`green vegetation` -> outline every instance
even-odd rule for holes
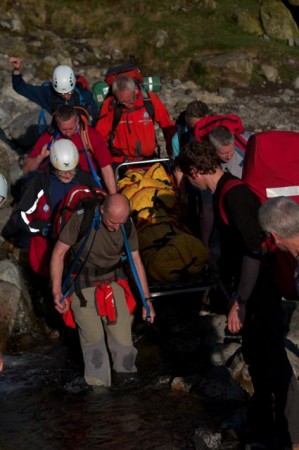
[[[260,0],[97,0],[41,0],[37,13],[35,13],[35,0],[22,0],[22,7],[25,26],[31,36],[40,29],[46,29],[66,38],[66,47],[67,40],[92,38],[102,43],[105,50],[110,51],[116,48],[122,50],[125,59],[133,54],[142,68],[149,72],[155,69],[161,75],[177,76],[182,77],[187,74],[189,61],[193,56],[229,51],[242,50],[254,55],[261,61],[265,60],[281,67],[283,77],[294,76],[293,70],[287,68],[289,58],[296,57],[297,50],[280,41],[266,41],[257,34],[246,32],[238,25],[238,14],[248,15],[258,24]],[[9,11],[17,6],[10,0],[5,0],[0,10]],[[157,42],[157,34],[160,29],[167,33],[161,46]],[[94,64],[99,64],[95,58]],[[47,42],[45,48],[49,48]]]

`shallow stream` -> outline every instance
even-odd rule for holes
[[[95,393],[83,388],[77,377],[83,373],[80,358],[73,357],[59,339],[53,341],[36,336],[30,337],[26,343],[16,347],[4,355],[4,370],[0,374],[0,399],[1,403],[0,416],[0,450],[92,450],[96,449],[121,450],[173,450],[196,449],[193,439],[195,429],[199,427],[216,431],[219,418],[215,412],[206,410],[197,396],[172,390],[169,381],[171,374],[179,371],[183,373],[191,370],[184,363],[183,359],[174,361],[172,367],[162,351],[157,329],[148,328],[146,333],[142,329],[134,336],[135,344],[139,350],[137,363],[142,383],[132,388],[110,390],[104,393]],[[184,336],[184,324],[176,324],[179,334]],[[235,446],[222,447],[233,450]],[[191,356],[186,355],[186,362]]]

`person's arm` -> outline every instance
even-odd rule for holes
[[[166,143],[166,148],[168,156],[172,156],[173,152],[172,143],[172,139],[176,132],[176,128],[175,124],[171,119],[168,112],[166,107],[160,99],[156,94],[150,93],[150,97],[154,107],[155,113],[155,120],[159,125],[163,133],[164,138]]]
[[[9,63],[12,65],[13,69],[13,75],[21,75],[21,59],[17,57],[13,56],[12,55],[9,59]]]
[[[14,90],[20,95],[35,103],[43,108],[50,114],[52,114],[52,102],[51,87],[49,83],[42,85],[35,85],[27,83],[24,81],[21,71],[21,60],[16,57],[9,57],[9,63],[13,66],[12,79],[12,85]]]
[[[202,203],[202,208],[200,218],[200,225],[201,239],[204,245],[208,248],[209,248],[210,240],[212,233],[214,225],[214,213],[212,203]]]
[[[69,307],[68,303],[64,301],[61,304],[61,298],[63,297],[63,293],[61,291],[62,280],[64,264],[64,258],[70,247],[70,246],[58,240],[53,250],[50,265],[50,274],[52,285],[52,293],[56,309],[59,313],[63,313],[67,311]]]
[[[172,140],[172,157],[175,158],[179,155],[180,151],[180,147],[179,138],[178,132],[177,132],[173,135]]]
[[[46,143],[42,148],[40,154],[39,154],[35,156],[31,157],[28,155],[24,160],[22,170],[24,174],[28,174],[29,173],[37,170],[44,159],[48,157],[50,153],[50,152]]]
[[[116,183],[114,174],[113,170],[112,165],[109,164],[104,167],[101,168],[103,178],[107,189],[109,194],[113,194],[116,193]]]
[[[133,260],[135,264],[136,268],[140,281],[143,292],[146,299],[149,299],[148,304],[148,305],[150,309],[150,323],[154,323],[155,314],[156,316],[152,302],[150,300],[150,294],[145,271],[144,266],[141,259],[139,251],[133,251],[132,254]],[[144,320],[146,317],[146,311],[144,307],[143,307],[142,312],[142,316]]]
[[[243,326],[245,317],[246,307],[246,302],[252,293],[258,277],[260,266],[260,260],[252,258],[246,255],[243,257],[242,264],[241,275],[240,280],[237,291],[235,295],[232,299],[230,309],[228,316],[228,328],[231,333],[238,333]]]
[[[236,302],[236,298],[232,299],[231,307],[228,319],[228,327],[231,332],[236,333],[242,328],[244,321],[246,308],[244,302],[246,302],[251,295],[258,277],[260,265],[261,253],[261,229],[258,220],[258,215],[259,201],[246,185],[241,185],[233,188],[228,191],[225,196],[224,201],[225,206],[229,223],[235,227],[237,232],[239,233],[244,245],[247,250],[243,257],[239,284],[235,295],[239,297],[239,302]]]

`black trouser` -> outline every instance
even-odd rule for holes
[[[268,444],[276,437],[281,444],[289,444],[291,437],[294,444],[298,438],[298,433],[293,431],[289,425],[297,420],[299,397],[294,402],[289,409],[289,417],[286,417],[285,412],[290,384],[293,376],[293,372],[285,350],[284,335],[283,313],[281,305],[281,298],[274,288],[271,272],[262,269],[259,279],[253,293],[248,302],[243,333],[243,356],[248,365],[254,388],[254,394],[248,412],[248,416],[253,435],[253,439]]]

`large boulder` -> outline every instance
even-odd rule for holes
[[[243,29],[245,32],[257,35],[258,36],[262,36],[264,32],[259,18],[258,15],[256,15],[252,13],[247,10],[242,10],[234,14],[234,17],[239,27]]]
[[[35,328],[35,322],[32,304],[23,279],[18,266],[8,259],[4,259],[0,261],[0,352],[5,350],[11,337],[14,332],[22,333],[30,331]]]
[[[244,52],[236,51],[237,52],[198,56],[192,58],[189,68],[189,75],[205,88],[210,89],[216,89],[225,86],[234,87],[236,86],[243,87],[247,86],[251,79],[253,70],[253,64],[251,56]]]
[[[39,122],[41,126],[45,123],[50,124],[52,119],[50,115],[45,110],[41,110],[41,108],[35,108],[31,111],[22,113],[13,120],[10,125],[9,130],[10,135],[13,140],[19,145],[27,150],[29,150],[36,142],[40,135],[41,130],[39,130]],[[41,112],[45,115],[40,117]],[[43,117],[46,119],[44,123]]]
[[[260,16],[264,30],[268,36],[277,39],[285,40],[289,41],[293,41],[298,38],[299,34],[298,28],[296,23],[287,7],[280,1],[276,0],[262,0],[260,7]]]
[[[10,179],[10,163],[8,153],[9,155],[9,147],[7,143],[4,139],[5,139],[4,133],[3,132],[1,128],[0,130],[0,171],[5,177],[8,181],[9,183]]]

